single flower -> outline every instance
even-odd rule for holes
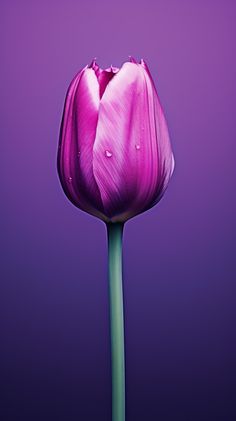
[[[124,63],[121,69],[113,67],[103,70],[94,61],[79,72],[70,84],[66,97],[60,133],[60,140],[58,154],[58,171],[62,186],[68,198],[79,208],[102,219],[107,224],[108,244],[110,334],[111,343],[112,399],[112,421],[125,421],[125,354],[122,267],[122,243],[124,223],[132,217],[150,208],[160,200],[167,186],[173,171],[174,163],[166,122],[154,84],[147,66],[143,60],[138,64],[132,57],[129,62]]]
[[[143,60],[138,64],[132,57],[129,62],[125,62],[121,68],[112,67],[102,70],[94,61],[79,72],[72,81],[67,92],[61,125],[58,155],[58,170],[61,183],[65,193],[72,203],[79,208],[107,222],[125,222],[129,219],[155,205],[161,198],[168,184],[174,168],[174,161],[170,143],[168,129],[161,105],[151,76],[147,66]]]

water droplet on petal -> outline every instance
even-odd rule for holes
[[[135,145],[136,150],[140,150],[140,145],[138,144]]]
[[[72,177],[68,177],[68,182],[72,183],[70,182],[72,182]]]
[[[81,153],[82,152],[78,151],[77,156],[79,158]]]
[[[112,153],[108,150],[105,150],[105,156],[109,158],[112,157]]]

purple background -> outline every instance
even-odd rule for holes
[[[56,171],[56,154],[60,121],[66,89],[74,74],[95,56],[101,66],[120,66],[130,54],[147,61],[156,84],[168,121],[176,162],[174,176],[164,198],[155,208],[127,223],[124,235],[124,282],[126,311],[127,421],[234,421],[233,399],[235,322],[234,249],[234,181],[236,118],[236,47],[236,1],[147,0],[125,1],[15,1],[1,1],[1,125],[1,287],[1,403],[2,421],[43,421],[110,420],[110,378],[106,250],[106,230],[102,222],[76,209],[63,194]]]

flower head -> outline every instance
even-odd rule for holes
[[[67,92],[61,126],[58,156],[58,170],[61,183],[65,193],[75,206],[107,222],[123,222],[155,205],[163,195],[173,171],[174,161],[166,122],[155,87],[146,63],[142,59],[139,64],[131,57],[129,62],[124,63],[121,69],[111,66],[103,71],[95,61],[81,70],[72,81]]]

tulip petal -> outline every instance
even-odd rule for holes
[[[94,146],[94,156],[93,163],[94,173],[98,186],[100,190],[104,208],[108,216],[115,212],[120,213],[126,206],[131,194],[130,189],[132,174],[129,173],[129,157],[128,153],[129,143],[130,122],[129,114],[133,105],[135,92],[134,85],[139,80],[138,75],[138,69],[135,64],[125,63],[115,77],[110,81],[100,102],[99,115],[97,130]],[[126,182],[129,178],[129,183]]]
[[[91,67],[94,71],[97,77],[99,76],[102,71],[102,70],[96,62],[96,58],[94,58],[89,66],[90,69]]]
[[[100,73],[98,77],[99,87],[100,88],[99,91],[100,97],[101,99],[103,95],[108,84],[112,79],[114,76],[116,72],[113,72],[113,68],[111,66],[111,68],[104,70]]]
[[[169,164],[169,155],[170,149],[168,132],[163,113],[154,88],[148,74],[141,64],[125,63],[117,74],[109,83],[100,102],[99,113],[96,136],[93,149],[94,155],[93,165],[94,173],[101,195],[105,212],[108,217],[119,218],[129,218],[149,207],[152,202],[161,194],[165,182],[166,168]]]
[[[92,166],[93,144],[95,137],[98,117],[99,99],[99,85],[94,70],[86,67],[75,77],[70,86],[67,94],[64,111],[60,137],[60,143],[61,147],[59,151],[58,162],[58,167],[61,180],[64,190],[69,198],[75,205],[88,212],[97,215],[103,212],[103,208],[100,193],[95,180]]]
[[[149,86],[149,92],[152,86],[153,102],[153,110],[155,117],[155,128],[157,144],[158,160],[158,173],[156,187],[153,198],[148,205],[148,208],[152,207],[160,200],[164,193],[168,185],[170,179],[173,172],[175,163],[170,141],[168,128],[161,104],[150,72],[146,63],[142,59],[142,64],[146,70],[145,75],[146,82]],[[144,210],[148,209],[146,207]]]

